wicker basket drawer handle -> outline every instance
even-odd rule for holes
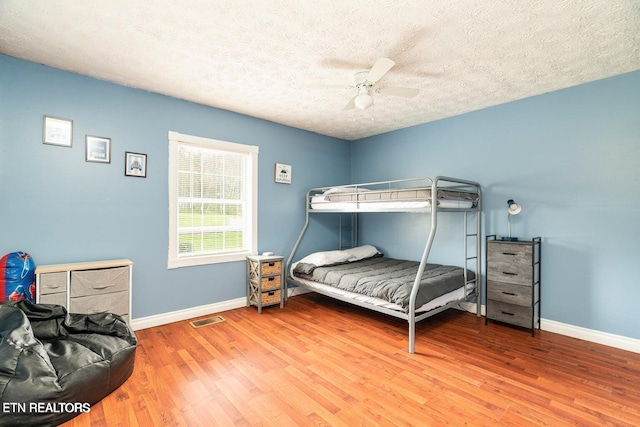
[[[268,263],[268,266],[272,267],[275,266],[275,262],[272,262]]]
[[[275,279],[275,277],[270,277],[266,280],[270,281],[274,281]]]

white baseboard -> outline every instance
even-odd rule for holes
[[[542,330],[551,332],[583,340],[637,353],[640,353],[640,340],[618,335],[608,333],[589,329],[542,318],[540,326]],[[476,307],[475,303],[467,302],[460,303],[460,308],[472,313],[476,314]],[[486,306],[482,304],[481,309],[482,316],[486,316]]]
[[[541,323],[541,329],[547,331],[624,350],[640,353],[640,340],[622,336],[575,326],[542,318]],[[156,315],[131,320],[131,325],[134,330],[143,329],[221,312],[246,306],[246,296],[232,300]],[[305,289],[295,288],[288,288],[288,297],[294,296],[309,292]],[[476,313],[476,307],[474,303],[461,303],[461,308],[472,313]],[[484,304],[480,309],[483,316],[487,313]]]
[[[232,300],[181,310],[140,318],[131,319],[131,325],[134,330],[139,330],[175,322],[225,311],[246,306],[247,301],[246,297],[240,297]]]
[[[476,313],[476,304],[472,302],[461,302],[459,305],[460,308],[471,313],[477,314]],[[485,317],[485,307],[483,304],[481,307],[481,315]]]
[[[246,297],[236,298],[237,299],[197,307],[140,318],[135,318],[131,320],[132,329],[139,330],[171,323],[217,313],[246,306]],[[299,288],[288,288],[288,297],[309,292],[308,290]]]
[[[579,339],[605,345],[612,347],[637,353],[640,353],[640,340],[618,335],[589,329],[562,323],[556,321],[544,319],[541,319],[541,329],[544,330]]]

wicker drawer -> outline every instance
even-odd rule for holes
[[[68,311],[72,313],[88,313],[109,312],[121,315],[129,314],[129,294],[127,290],[124,291],[98,295],[75,297],[70,299],[70,306]]]
[[[490,301],[487,305],[487,317],[494,320],[500,321],[519,326],[528,328],[532,328],[533,315],[533,311],[531,307],[525,307],[520,305],[510,304],[498,301]]]
[[[274,290],[272,291],[263,292],[259,295],[261,295],[261,305],[263,306],[281,303],[282,298],[282,294],[281,290]],[[257,303],[254,296],[251,302]]]
[[[39,303],[44,304],[52,304],[61,305],[66,307],[67,303],[67,292],[61,292],[59,293],[45,294],[41,294],[39,299]]]
[[[264,291],[276,289],[280,289],[281,287],[281,279],[280,275],[276,276],[264,277],[261,280],[261,290]]]
[[[261,263],[261,275],[265,276],[268,275],[278,275],[281,273],[282,269],[282,261],[274,261],[270,262],[265,262]]]
[[[66,292],[67,284],[67,272],[55,272],[51,273],[41,274],[39,280],[39,292],[41,296],[44,295],[58,293],[62,292]]]
[[[125,291],[129,289],[129,267],[119,267],[115,268],[110,268],[79,271],[71,271],[71,297],[105,294],[121,291]]]

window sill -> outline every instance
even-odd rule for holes
[[[245,252],[241,253],[227,254],[223,255],[195,256],[186,258],[174,259],[169,259],[167,268],[171,269],[194,266],[215,264],[241,261],[245,261],[247,256],[252,254],[249,252]]]

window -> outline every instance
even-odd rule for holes
[[[257,253],[257,167],[258,147],[227,142],[169,132],[169,245],[168,268],[244,260],[246,255]]]

